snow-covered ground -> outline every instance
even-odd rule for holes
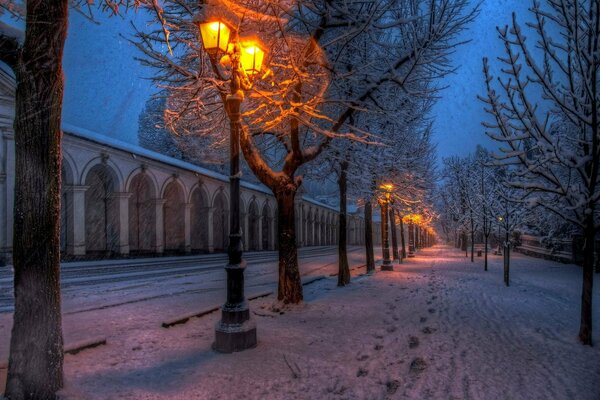
[[[280,307],[271,296],[250,302],[258,327],[259,343],[256,349],[228,355],[215,353],[211,349],[218,312],[168,329],[161,328],[159,322],[169,304],[155,301],[96,311],[87,318],[103,317],[108,338],[108,345],[65,357],[66,398],[79,399],[386,399],[600,399],[600,349],[581,346],[577,342],[581,273],[578,267],[514,255],[511,288],[503,287],[500,257],[491,256],[490,271],[484,273],[480,257],[473,265],[460,253],[447,247],[438,246],[424,251],[392,272],[378,272],[372,276],[355,276],[349,287],[337,288],[335,278],[324,279],[305,287],[305,304],[294,307]],[[598,321],[600,314],[597,307],[593,318]],[[594,302],[600,301],[596,285]]]

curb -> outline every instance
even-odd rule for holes
[[[105,337],[94,337],[96,338],[86,339],[65,345],[63,350],[65,354],[69,354],[74,355],[84,350],[93,348],[98,347],[102,345],[106,345],[107,341]],[[0,361],[0,370],[4,370],[8,369],[8,361]]]
[[[165,321],[161,323],[161,327],[165,328],[169,328],[176,325],[183,324],[187,322],[192,318],[198,318],[212,313],[221,309],[221,304],[210,306],[198,312],[188,313],[172,319]],[[248,297],[248,302],[256,299],[272,295],[276,292],[272,290],[270,291],[261,292],[259,293]],[[328,277],[324,275],[320,275],[308,279],[302,283],[303,287],[326,278]]]

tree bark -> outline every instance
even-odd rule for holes
[[[475,236],[474,227],[474,221],[472,215],[471,218],[471,261],[473,264],[474,260],[474,251],[475,239],[474,234]]]
[[[383,219],[382,217],[380,233],[381,233],[381,247],[382,257],[384,253],[384,240],[385,242],[384,233],[384,224]],[[384,209],[383,208],[381,204],[380,205],[380,210]]]
[[[297,304],[303,300],[303,291],[299,271],[295,229],[295,212],[294,201],[296,193],[296,187],[292,185],[287,185],[279,190],[275,191],[278,207],[278,228],[279,250],[279,262],[278,271],[279,275],[278,286],[278,300],[288,303]]]
[[[505,239],[504,252],[504,282],[507,287],[509,286],[510,282],[510,245],[509,241],[508,222],[507,224],[506,235]]]
[[[585,240],[584,246],[583,273],[582,292],[581,315],[579,335],[579,340],[585,345],[592,345],[592,300],[594,257],[594,248],[595,236],[593,215],[593,211],[588,218],[586,216]]]
[[[11,340],[6,393],[6,397],[11,400],[42,399],[56,399],[56,392],[63,386],[63,342],[61,322],[60,275],[60,247],[59,243],[61,184],[61,114],[64,85],[62,67],[62,58],[67,29],[68,1],[27,0],[27,11],[25,41],[14,71],[17,79],[15,119],[15,190],[13,251],[15,307]]]
[[[366,261],[367,273],[371,273],[375,272],[374,249],[372,227],[372,204],[370,200],[366,202],[364,211],[365,219],[365,231]]]
[[[402,259],[406,258],[407,254],[406,253],[406,245],[405,240],[404,225],[402,217],[400,219],[400,233],[401,237],[402,255]]]
[[[393,260],[399,260],[398,247],[397,234],[396,230],[395,215],[394,209],[390,206],[389,215],[391,227],[392,245]]]
[[[338,286],[344,286],[350,283],[350,273],[347,254],[347,219],[346,221],[347,213],[347,176],[348,162],[343,160],[340,164],[340,177],[338,182],[340,193],[339,233],[338,248],[339,265],[338,278]]]
[[[484,236],[484,271],[488,271],[488,242],[489,234],[485,235]]]

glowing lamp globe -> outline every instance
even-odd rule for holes
[[[220,51],[226,52],[229,42],[232,30],[230,26],[224,22],[216,20],[212,20],[210,21],[198,23],[204,49],[210,54],[215,54]]]
[[[382,184],[381,187],[385,192],[390,193],[393,191],[394,187],[393,185],[388,183],[389,184]]]
[[[241,42],[241,48],[240,63],[248,75],[255,75],[261,71],[265,55],[265,52],[259,43],[255,41],[251,41],[249,42]]]

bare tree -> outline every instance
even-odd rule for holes
[[[83,4],[89,7],[93,2],[59,0],[55,1],[27,0],[25,7],[21,1],[0,2],[0,12],[7,12],[14,17],[26,19],[24,37],[15,29],[3,29],[0,33],[0,59],[12,68],[15,73],[17,86],[14,129],[15,133],[15,190],[13,251],[15,311],[13,317],[6,395],[10,399],[53,399],[63,384],[63,343],[61,322],[60,269],[60,214],[62,149],[61,113],[64,88],[62,66],[63,49],[67,33],[68,5],[79,8]],[[129,1],[122,1],[117,3],[107,0],[99,2],[115,13]],[[136,0],[135,5],[148,5],[160,15],[160,6],[156,0]]]
[[[269,76],[255,82],[244,113],[244,128],[241,133],[241,147],[248,165],[261,182],[272,190],[277,200],[279,217],[279,280],[278,299],[288,303],[298,303],[303,299],[299,275],[294,224],[294,198],[302,182],[301,167],[316,158],[335,140],[365,140],[351,124],[350,118],[378,108],[378,98],[394,87],[409,87],[412,80],[425,69],[434,76],[448,70],[447,57],[457,44],[455,37],[473,17],[467,0],[428,0],[426,5],[406,0],[366,1],[362,2],[308,1],[286,2],[259,0],[222,4],[239,19],[239,31],[262,33],[267,46],[271,51],[271,72]],[[171,40],[174,44],[174,57],[167,56],[162,49],[158,32],[139,33],[139,46],[146,54],[145,64],[158,68],[157,82],[172,92],[167,113],[172,130],[221,135],[224,128],[223,96],[227,72],[211,67],[206,54],[200,51],[194,19],[202,12],[203,4],[181,2],[165,8],[163,19],[179,29],[171,31]],[[370,51],[377,55],[377,62],[347,64],[353,51],[367,42]],[[277,146],[280,150],[274,160],[264,147]],[[353,86],[353,91],[337,90],[333,85]]]
[[[592,296],[595,235],[600,228],[598,209],[598,191],[600,160],[599,101],[598,75],[600,64],[600,2],[585,0],[534,0],[530,9],[534,22],[526,24],[536,38],[535,46],[538,50],[533,51],[514,13],[511,25],[498,29],[505,51],[505,57],[500,59],[502,67],[497,83],[498,93],[487,58],[483,68],[487,86],[487,94],[483,99],[494,122],[485,124],[489,136],[503,144],[497,157],[499,163],[514,165],[517,171],[510,184],[529,193],[529,206],[538,206],[578,226],[585,239],[584,250],[581,316],[579,339],[583,344],[592,345]],[[543,99],[535,96],[534,89],[541,91]]]

